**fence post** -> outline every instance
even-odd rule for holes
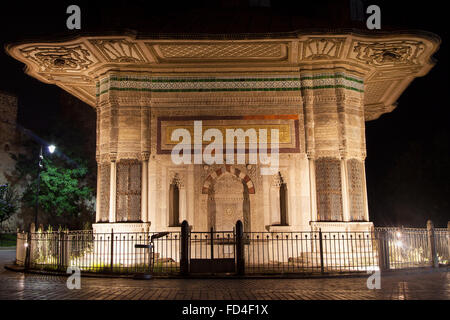
[[[68,232],[63,231],[63,240],[64,238],[63,245],[63,266],[66,270],[70,263],[70,237]]]
[[[58,236],[57,240],[58,244],[58,268],[59,270],[63,270],[64,263],[65,249],[64,238],[64,234],[60,231],[58,231]]]
[[[213,227],[211,227],[210,230],[210,240],[211,244],[210,248],[211,260],[215,259],[214,258],[214,234]]]
[[[113,255],[114,249],[114,233],[112,228],[111,230],[111,236],[110,253],[110,268],[112,273],[113,271],[113,267],[114,253]]]
[[[389,270],[390,266],[389,265],[389,252],[388,245],[387,232],[386,230],[382,230],[378,232],[377,231],[378,239],[378,252],[379,258],[378,256],[379,267],[381,271]]]
[[[189,226],[188,221],[184,220],[181,225],[181,233],[180,237],[181,245],[180,269],[180,273],[183,275],[187,275],[189,271],[189,256],[188,258],[189,250],[189,245],[188,241],[189,237]]]
[[[436,242],[434,228],[433,224],[431,220],[427,220],[427,225],[428,243],[430,250],[432,264],[432,267],[437,268],[438,268],[439,264],[438,255],[437,257]]]
[[[24,263],[25,269],[29,269],[30,268],[31,260],[31,253],[30,255],[31,247],[30,249],[31,243],[31,232],[27,232],[26,235],[26,240],[25,238],[26,244],[25,255],[25,259]]]
[[[25,262],[25,269],[29,269],[31,265],[31,259],[32,233],[35,232],[35,224],[31,222],[30,229],[27,233],[26,238],[26,243]]]
[[[321,228],[319,230],[319,241],[320,259],[321,273],[324,273],[324,264],[323,247],[323,238]]]
[[[244,257],[243,236],[243,226],[242,221],[238,220],[236,223],[236,250],[236,271],[238,275],[244,275],[245,273],[245,261]]]

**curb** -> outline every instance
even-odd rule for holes
[[[192,275],[188,276],[172,275],[154,275],[153,279],[227,279],[231,280],[242,279],[318,279],[341,278],[362,278],[367,277],[368,273],[360,272],[361,273],[335,274],[280,274],[258,275],[247,275],[243,276],[229,275]],[[384,271],[380,274],[384,276],[392,276],[400,274],[407,275],[411,275],[449,272],[449,266],[442,266],[436,269],[428,267],[409,269],[403,269]],[[59,276],[69,277],[69,274],[61,272],[32,269],[27,270],[23,267],[15,265],[5,265],[4,268],[9,271],[22,273]],[[82,277],[97,278],[115,278],[134,279],[135,274],[119,275],[121,274],[104,274],[82,273]]]

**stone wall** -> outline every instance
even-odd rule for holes
[[[170,215],[173,210],[173,184],[177,185],[177,217],[180,222],[185,219],[198,231],[231,229],[230,220],[242,219],[246,231],[269,231],[311,230],[311,222],[329,223],[334,222],[368,221],[363,160],[366,154],[365,147],[363,98],[364,87],[362,74],[345,72],[340,67],[326,72],[312,70],[282,75],[219,75],[204,77],[153,77],[146,75],[112,73],[99,80],[97,116],[97,159],[100,167],[98,188],[99,200],[97,222],[123,222],[131,216],[134,223],[149,223],[152,231],[179,230],[178,224]],[[260,175],[261,164],[251,164],[247,153],[245,164],[190,164],[174,165],[169,154],[174,144],[169,140],[172,128],[182,127],[192,131],[193,121],[201,121],[207,126],[216,128],[277,126],[280,130],[280,163],[278,172],[270,176]],[[142,184],[133,195],[123,185],[123,165],[132,161],[137,164],[135,176]],[[141,207],[141,216],[132,213]]]
[[[16,123],[17,119],[18,104],[17,97],[8,93],[0,92],[0,184],[15,185],[17,193],[20,195],[23,190],[20,185],[17,184],[18,181],[14,175],[15,166],[16,162],[12,159],[10,154],[17,154],[21,150],[20,141],[20,135],[17,129]],[[0,231],[15,231],[21,222],[17,214],[1,224]]]

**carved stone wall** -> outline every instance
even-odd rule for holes
[[[169,226],[169,185],[178,172],[183,186],[180,190],[180,214],[196,227],[205,230],[208,225],[208,199],[211,187],[219,187],[220,179],[243,181],[243,212],[250,212],[245,225],[255,231],[269,230],[275,202],[270,196],[274,189],[281,189],[271,185],[270,177],[262,177],[259,173],[260,165],[242,164],[230,166],[218,165],[206,166],[202,164],[174,166],[170,158],[171,141],[165,142],[161,122],[180,124],[174,117],[184,117],[188,122],[201,116],[222,127],[240,125],[277,126],[283,129],[280,151],[280,170],[285,181],[289,222],[306,228],[313,221],[361,220],[366,207],[363,164],[366,154],[364,123],[394,109],[397,99],[413,78],[425,75],[433,66],[432,56],[441,41],[433,34],[412,32],[386,34],[331,31],[321,33],[294,33],[267,35],[212,35],[148,37],[118,34],[81,36],[67,41],[21,43],[7,46],[8,53],[27,65],[27,73],[44,82],[56,84],[97,109],[97,159],[99,166],[99,220],[104,221],[116,217],[118,221],[136,221],[148,217],[152,230],[160,231]],[[224,208],[228,216],[240,216],[235,209]],[[230,191],[238,189],[230,185]]]
[[[110,192],[110,171],[111,171],[109,163],[103,163],[98,166],[99,173],[97,173],[100,177],[99,181],[100,187],[99,192],[101,193],[97,196],[97,200],[100,204],[99,208],[100,212],[99,218],[100,220],[96,222],[106,222],[109,220]]]
[[[117,203],[116,208],[116,222],[122,222],[129,221],[136,222],[141,220],[141,162],[134,160],[122,160],[117,163],[117,184],[116,199]]]
[[[348,185],[349,201],[350,213],[350,217],[351,221],[365,221],[364,196],[364,185],[363,174],[364,167],[362,161],[355,159],[351,159],[347,161]]]
[[[315,161],[316,191],[317,189],[317,211],[318,221],[343,221],[342,193],[341,168],[340,160],[329,158],[320,158]]]

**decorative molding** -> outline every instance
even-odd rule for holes
[[[97,48],[101,53],[105,60],[109,62],[124,63],[143,63],[147,62],[143,54],[136,43],[125,39],[92,39],[88,41]]]
[[[263,43],[247,42],[240,43],[230,42],[202,43],[179,43],[181,44],[171,43],[167,44],[147,42],[145,44],[154,55],[161,61],[170,60],[182,60],[186,62],[195,62],[199,60],[216,60],[220,59],[231,60],[245,60],[249,59],[268,60],[287,60],[287,47],[285,43],[280,43],[276,42],[272,43],[262,42]]]
[[[354,58],[367,64],[375,66],[387,66],[410,65],[415,65],[419,64],[419,59],[424,52],[425,46],[422,41],[400,40],[396,40],[394,41],[357,41],[354,46],[352,51],[355,53]]]
[[[225,165],[214,171],[210,174],[208,176],[205,180],[202,189],[202,194],[209,194],[210,191],[210,187],[212,187],[217,179],[222,175],[227,173],[233,175],[240,180],[247,186],[249,194],[255,194],[255,190],[254,185],[251,179],[248,175],[237,168],[231,165]]]
[[[111,76],[103,79],[97,83],[97,97],[112,91],[143,92],[168,93],[174,92],[231,92],[266,91],[294,91],[324,89],[333,89],[340,88],[362,92],[364,91],[363,79],[343,73],[338,72],[336,73],[328,73],[309,75],[302,75],[301,77],[283,76],[272,77],[268,76],[261,77],[242,77],[238,78],[230,77],[211,77],[207,78],[195,77],[159,77],[137,76]]]
[[[302,60],[314,60],[331,59],[335,59],[340,57],[343,45],[346,39],[344,38],[315,37],[314,37],[312,37],[307,40],[300,42],[302,45],[302,54],[300,58]]]
[[[168,183],[171,184],[176,184],[180,189],[185,187],[185,179],[184,175],[179,173],[180,172],[172,171],[173,170],[169,171],[169,178]]]
[[[301,103],[303,97],[323,95],[313,93],[317,90],[329,89],[338,92],[344,90],[349,96],[351,92],[359,94],[372,87],[344,77],[305,79],[303,73],[335,73],[345,70],[345,75],[358,74],[358,81],[383,81],[395,84],[391,91],[383,100],[365,98],[366,109],[378,104],[392,105],[413,78],[425,75],[433,66],[432,56],[441,42],[436,36],[427,33],[409,32],[394,34],[323,31],[324,33],[271,35],[228,35],[224,37],[207,35],[167,37],[163,39],[156,34],[153,38],[137,37],[133,35],[99,35],[83,36],[67,41],[24,43],[8,45],[6,49],[9,54],[27,65],[26,73],[44,82],[55,84],[92,106],[100,105],[107,101],[122,105],[148,105],[178,103],[181,107],[197,103],[201,105],[235,103],[247,103],[257,106],[280,105],[284,103]],[[113,74],[120,77],[124,74],[135,74],[128,77],[128,81],[115,81],[94,86],[103,76]],[[152,82],[136,81],[129,78],[142,78],[143,75],[151,75]],[[408,78],[408,83],[399,81]]]
[[[83,44],[74,44],[76,45],[58,46],[50,45],[28,46],[19,50],[25,59],[32,61],[37,65],[40,71],[45,72],[65,72],[82,71],[87,69],[97,62],[97,61],[89,51]]]

